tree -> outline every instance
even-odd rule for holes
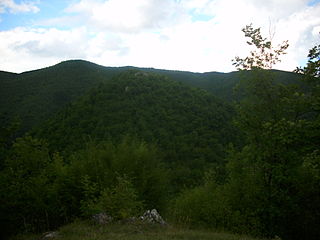
[[[13,121],[6,125],[4,125],[0,126],[0,170],[2,170],[4,166],[4,162],[7,154],[9,150],[10,149],[15,137],[15,135],[18,129],[19,129],[20,123],[19,119],[14,119]],[[1,118],[3,116],[0,116],[0,120]]]
[[[259,28],[254,29],[251,23],[241,30],[244,32],[245,36],[249,38],[249,41],[247,41],[247,44],[255,47],[255,50],[251,51],[249,55],[244,59],[237,56],[232,60],[234,65],[236,66],[238,70],[266,69],[272,69],[273,65],[280,61],[280,56],[284,54],[289,45],[287,40],[276,46],[274,48],[272,41],[272,35],[269,39],[262,37],[261,33],[261,29]]]
[[[320,134],[320,64],[320,44],[310,49],[308,56],[308,61],[305,67],[296,68],[296,72],[302,74],[302,79],[308,87],[308,91],[305,95],[305,109],[304,113],[305,117],[304,128],[308,133],[308,138],[305,140],[307,144],[307,149],[308,149],[302,158],[303,162],[299,171],[299,177],[297,183],[297,188],[298,190],[296,194],[299,196],[299,206],[303,206],[303,210],[298,213],[298,218],[304,223],[303,226],[304,234],[302,237],[306,236],[310,239],[320,239],[320,231],[318,226],[320,225],[320,213],[319,209],[320,203],[320,154],[319,150]]]
[[[0,173],[1,182],[0,187],[0,217],[1,225],[6,227],[5,232],[21,230],[26,231],[32,231],[47,230],[51,225],[49,218],[54,218],[56,208],[52,210],[51,187],[50,180],[47,174],[47,168],[52,162],[46,143],[44,141],[27,136],[17,139],[9,150],[4,163],[5,167]],[[56,173],[50,173],[53,175]]]
[[[116,219],[124,219],[137,216],[143,211],[143,202],[138,199],[138,194],[130,180],[128,180],[126,176],[118,176],[115,186],[106,189],[102,191],[101,195],[98,201],[98,204],[101,209],[109,214]]]
[[[304,67],[298,67],[296,70],[297,73],[301,73],[302,74],[306,77],[315,79],[320,77],[320,45],[315,46],[309,50],[308,58],[309,58],[306,66]]]
[[[272,42],[261,36],[260,29],[255,29],[250,25],[242,30],[249,39],[248,43],[256,48],[245,58],[236,57],[233,64],[239,69],[242,78],[236,89],[240,99],[234,104],[238,112],[234,122],[245,136],[245,141],[242,148],[238,149],[231,146],[226,167],[227,176],[225,182],[220,183],[214,179],[210,189],[206,185],[189,190],[178,196],[174,204],[174,208],[177,216],[191,222],[204,221],[212,226],[242,233],[267,237],[273,237],[277,235],[284,239],[300,239],[308,237],[315,239],[317,228],[313,227],[305,228],[296,226],[307,219],[310,226],[315,226],[313,217],[307,218],[311,208],[306,206],[314,206],[319,201],[314,197],[317,193],[315,185],[312,190],[303,192],[303,189],[308,189],[305,184],[312,168],[312,176],[318,176],[317,154],[309,155],[315,147],[311,142],[310,127],[306,128],[310,123],[306,115],[307,105],[307,94],[298,86],[284,85],[275,81],[275,77],[272,67],[280,58],[288,46],[287,40],[274,49]],[[312,201],[303,203],[302,199],[303,195],[311,197]],[[201,212],[198,207],[193,211],[192,206],[200,206]],[[317,178],[311,177],[314,184]],[[224,214],[220,213],[222,208]]]
[[[319,139],[319,132],[316,128],[318,115],[315,108],[310,109],[309,103],[319,106],[314,93],[316,89],[313,87],[306,92],[298,86],[283,85],[274,81],[274,74],[271,70],[273,65],[278,62],[288,46],[288,42],[286,41],[274,48],[271,40],[261,36],[260,28],[254,29],[251,24],[242,29],[246,37],[250,38],[247,44],[252,45],[257,49],[250,52],[249,56],[245,58],[236,57],[233,61],[235,66],[241,71],[243,79],[237,88],[241,95],[240,101],[236,105],[238,112],[236,123],[246,136],[246,144],[243,149],[230,155],[228,167],[229,171],[229,180],[228,185],[232,209],[239,212],[247,221],[244,227],[248,230],[253,229],[258,230],[258,234],[270,237],[278,235],[284,238],[294,239],[303,236],[313,236],[302,228],[297,228],[297,223],[303,219],[296,216],[308,210],[301,203],[302,194],[297,196],[297,191],[302,190],[298,172],[303,168],[304,158],[309,159],[308,155],[313,153],[316,148],[311,139]],[[317,76],[317,61],[313,60],[319,56],[317,52],[318,48],[313,48],[310,53],[309,67],[302,69],[310,77]]]
[[[68,171],[68,175],[72,181],[71,185],[74,189],[75,198],[79,199],[79,204],[82,199],[85,204],[92,201],[95,202],[104,190],[116,185],[119,176],[121,177],[126,176],[130,181],[137,194],[139,201],[143,201],[147,208],[154,208],[161,209],[164,205],[168,192],[168,174],[161,160],[161,153],[155,145],[146,143],[130,137],[125,137],[119,143],[105,142],[93,143],[95,142],[88,143],[86,148],[72,154],[68,159],[70,163]]]

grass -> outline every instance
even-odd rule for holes
[[[173,239],[182,240],[259,240],[248,236],[243,236],[207,230],[198,230],[172,226],[162,226],[142,223],[118,224],[102,225],[104,226],[94,225],[86,221],[77,221],[73,223],[62,227],[58,230],[59,234],[58,240],[169,240]],[[11,240],[35,240],[40,239],[40,235],[19,235]]]

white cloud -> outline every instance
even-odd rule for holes
[[[0,13],[2,13],[6,11],[7,10],[11,13],[27,12],[31,12],[35,13],[39,11],[40,9],[35,5],[39,2],[37,1],[23,1],[20,3],[15,3],[15,1],[13,0],[0,0]]]
[[[44,21],[45,28],[38,27],[37,29],[18,28],[0,33],[0,52],[1,56],[0,65],[3,70],[16,71],[28,70],[49,65],[63,60],[75,58],[83,58],[103,65],[114,66],[132,65],[142,67],[150,67],[201,72],[210,71],[231,71],[235,70],[231,63],[231,59],[237,55],[245,57],[248,53],[249,48],[241,30],[246,24],[253,23],[255,27],[261,27],[264,35],[268,36],[270,24],[275,31],[274,43],[279,43],[284,40],[289,40],[290,45],[287,55],[283,57],[283,62],[274,67],[285,70],[292,70],[303,62],[310,48],[319,42],[320,18],[320,3],[308,7],[308,0],[239,0],[235,1],[227,0],[183,0],[179,1],[167,0],[110,0],[106,1],[98,0],[82,0],[66,8],[67,15],[57,18]],[[209,21],[197,21],[196,15],[213,16]],[[70,30],[59,30],[56,26],[61,26],[69,23]]]
[[[61,30],[54,28],[24,28],[20,27],[12,30],[4,31],[0,32],[0,56],[1,54],[0,62],[1,70],[5,70],[9,71],[18,72],[40,68],[65,60],[72,59],[88,59],[104,61],[108,57],[113,57],[106,62],[112,65],[113,59],[120,58],[127,53],[128,49],[122,42],[122,38],[111,33],[102,33],[96,34],[91,32],[85,27],[81,27],[69,30]]]
[[[43,67],[49,64],[56,63],[62,60],[73,58],[85,58],[86,56],[85,52],[87,48],[86,42],[88,41],[87,36],[86,29],[84,28],[75,29],[67,31],[59,30],[54,28],[46,29],[39,29],[17,28],[12,30],[0,32],[0,54],[2,57],[0,60],[0,64],[1,68],[11,70],[11,69],[17,72],[34,69],[38,67]]]
[[[230,56],[230,54],[245,56],[248,54],[248,48],[242,45],[244,38],[238,35],[241,28],[249,23],[253,23],[255,27],[262,27],[262,32],[264,36],[269,36],[269,29],[275,32],[274,43],[277,44],[285,40],[289,40],[290,45],[287,55],[283,57],[283,62],[274,67],[286,70],[293,70],[306,55],[309,49],[319,41],[319,35],[312,34],[320,25],[320,3],[313,6],[308,6],[308,0],[271,0],[267,1],[255,0],[239,0],[235,2],[228,0],[208,1],[203,11],[207,14],[215,15],[216,27],[215,31],[219,33],[228,32],[226,42],[217,41],[219,46],[224,46],[225,54]],[[238,50],[232,49],[234,44],[239,45]],[[233,39],[231,42],[229,38]]]
[[[186,15],[178,2],[170,0],[137,0],[133,1],[123,0],[110,0],[106,1],[90,0],[81,0],[81,1],[68,7],[66,11],[70,13],[77,13],[83,15],[86,19],[86,23],[99,29],[100,30],[110,30],[116,32],[123,32],[132,33],[141,32],[142,30],[159,29],[170,24],[171,26],[182,20]]]

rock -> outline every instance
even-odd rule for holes
[[[166,223],[161,216],[157,211],[156,209],[154,209],[150,210],[152,211],[148,210],[139,218],[143,221],[145,221],[151,223],[155,223],[163,225],[166,225]]]
[[[92,218],[95,223],[100,225],[104,225],[109,223],[113,221],[111,220],[113,220],[111,216],[110,216],[105,213],[99,213],[94,215],[93,214]]]
[[[58,237],[59,236],[58,232],[47,232],[43,234],[40,239],[42,240],[53,239]]]

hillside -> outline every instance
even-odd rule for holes
[[[81,95],[97,83],[101,79],[101,75],[99,71],[101,67],[87,62],[77,61],[70,61],[47,68],[15,75],[11,74],[9,78],[1,79],[0,96],[0,114],[6,116],[7,120],[17,116],[22,119],[22,130],[25,131],[36,125],[56,112],[70,102]]]
[[[108,81],[114,76],[129,69],[142,70],[148,72],[152,72],[164,75],[173,80],[187,84],[190,86],[201,88],[213,94],[218,97],[228,101],[232,100],[232,89],[239,80],[239,76],[237,72],[227,73],[219,73],[215,72],[209,73],[197,73],[151,69],[142,69],[131,67],[122,67],[118,68],[112,67],[105,67],[81,60],[68,61],[46,68],[19,74],[0,72],[0,114],[1,124],[5,124],[14,118],[19,117],[22,123],[21,128],[22,133],[41,123],[52,116],[66,105],[84,94],[90,89],[99,83]],[[277,78],[284,82],[293,81],[297,78],[297,74],[277,71]]]
[[[225,147],[228,143],[237,141],[237,132],[231,123],[234,113],[231,107],[205,91],[194,88],[168,79],[161,75],[133,70],[129,70],[94,88],[74,102],[69,105],[55,117],[43,124],[40,128],[35,130],[35,136],[47,139],[51,149],[69,152],[83,148],[89,140],[102,141],[110,139],[118,141],[127,135],[134,136],[147,142],[158,144],[165,153],[166,162],[190,168],[197,166],[197,170],[193,172],[194,176],[209,163],[221,163],[225,154]],[[196,182],[194,177],[189,183]]]
[[[7,72],[3,71],[0,71],[0,81],[5,81],[16,77],[18,74],[14,73]]]

